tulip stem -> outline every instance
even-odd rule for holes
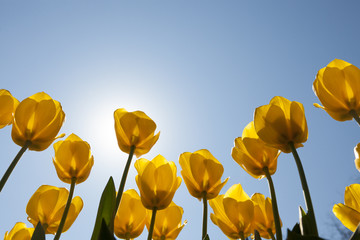
[[[76,177],[72,177],[71,181],[70,190],[67,201],[62,217],[59,225],[58,229],[54,238],[54,240],[59,240],[61,234],[63,230],[63,228],[65,224],[66,219],[70,208],[74,192],[76,182],[77,178]]]
[[[318,236],[318,232],[316,222],[315,215],[313,207],[309,189],[307,183],[304,170],[299,156],[293,142],[290,142],[289,145],[293,154],[298,170],[303,190],[303,192],[305,199],[306,206],[308,211],[307,215],[309,216],[309,220],[313,223],[311,225],[312,227],[312,233],[316,236]]]
[[[277,240],[282,240],[282,232],[281,228],[280,219],[279,215],[277,202],[274,185],[272,179],[272,178],[267,167],[264,167],[263,170],[265,174],[268,181],[271,197],[272,206],[275,224]],[[271,231],[272,236],[273,238],[273,235]]]
[[[134,154],[135,148],[134,144],[133,146],[130,147],[130,151],[128,157],[128,158],[121,180],[117,194],[116,199],[114,211],[112,217],[112,221],[111,221],[109,226],[112,233],[114,232],[114,220],[121,200],[125,185],[128,173],[132,159]]]
[[[20,150],[13,160],[12,162],[3,176],[0,182],[0,192],[1,192],[7,180],[11,174],[16,165],[25,151],[27,150],[31,143],[31,141],[26,141],[24,145]]]
[[[207,214],[208,210],[207,207],[208,209],[207,200],[207,194],[205,191],[203,194],[203,221],[202,236],[202,240],[206,237],[207,233]]]
[[[360,118],[356,111],[354,110],[350,110],[349,114],[351,115],[358,124],[360,127]]]
[[[148,236],[147,240],[151,240],[152,239],[153,231],[155,223],[156,213],[157,213],[157,209],[155,206],[152,211],[151,223],[150,224]]]
[[[267,229],[267,231],[270,236],[272,240],[276,240],[274,235],[271,229]]]

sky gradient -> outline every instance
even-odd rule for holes
[[[112,0],[106,1],[55,1],[0,1],[0,74],[1,88],[7,89],[20,101],[37,92],[44,91],[62,104],[67,119],[59,133],[76,134],[91,145],[95,163],[88,180],[76,186],[75,195],[83,197],[84,207],[78,218],[68,232],[62,234],[62,240],[90,239],[101,193],[109,177],[113,176],[117,188],[127,157],[118,147],[115,136],[113,114],[117,108],[143,111],[155,121],[161,134],[158,142],[144,158],[151,159],[159,154],[176,163],[180,175],[179,154],[206,148],[224,165],[223,179],[231,177],[221,193],[225,193],[233,184],[240,183],[249,196],[258,191],[269,197],[267,181],[252,178],[230,156],[235,137],[241,136],[244,127],[252,120],[255,108],[268,103],[273,96],[280,96],[303,103],[309,130],[309,137],[303,148],[298,149],[306,173],[321,237],[331,239],[336,233],[334,223],[340,224],[332,213],[333,204],[342,202],[346,185],[359,182],[359,172],[355,169],[353,149],[359,141],[359,127],[354,121],[336,122],[324,111],[313,106],[318,101],[311,88],[318,70],[337,57],[360,67],[359,3],[355,1],[279,1],[275,3],[268,1],[215,1],[211,0],[187,1],[139,1]],[[19,221],[27,223],[25,210],[27,202],[38,187],[43,184],[65,187],[70,187],[59,180],[52,162],[54,151],[52,146],[42,152],[26,151],[0,195],[0,238]],[[305,207],[299,177],[292,155],[282,153],[278,160],[278,169],[273,177],[283,226],[283,234],[297,222],[299,205]],[[201,239],[202,203],[190,195],[183,181],[173,200],[184,209],[183,220],[189,220],[177,239]],[[0,130],[0,148],[3,153],[0,163],[0,176],[4,172],[20,148],[11,140],[11,125]],[[225,235],[209,219],[208,232],[212,240],[226,239]],[[137,188],[135,181],[136,171],[132,164],[125,189]],[[146,228],[139,239],[146,239]]]

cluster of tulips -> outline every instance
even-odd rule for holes
[[[142,111],[129,112],[122,108],[118,109],[114,112],[115,130],[119,148],[129,156],[117,191],[111,176],[101,196],[91,240],[114,240],[116,236],[122,239],[133,239],[138,237],[146,226],[148,230],[148,240],[167,240],[176,239],[187,222],[182,220],[183,209],[171,200],[183,179],[190,194],[203,202],[202,240],[210,239],[207,233],[208,203],[214,212],[209,217],[229,239],[283,239],[282,224],[280,219],[272,176],[276,171],[279,153],[292,153],[297,166],[305,199],[306,209],[300,208],[300,219],[292,230],[287,229],[287,239],[320,239],[317,228],[313,206],[303,167],[297,150],[308,139],[308,131],[303,104],[276,95],[267,105],[256,108],[253,120],[244,129],[241,137],[236,138],[231,154],[234,160],[251,176],[258,179],[267,178],[271,199],[259,193],[255,193],[250,198],[238,183],[232,186],[222,195],[218,195],[229,179],[221,180],[224,169],[221,163],[206,149],[179,154],[182,178],[178,176],[176,164],[160,155],[151,160],[139,157],[149,152],[159,138],[160,132],[156,133],[156,123]],[[4,240],[39,240],[45,239],[46,234],[55,234],[54,240],[60,239],[61,233],[69,229],[82,209],[83,203],[81,197],[73,197],[75,185],[84,182],[88,177],[94,163],[89,144],[73,133],[64,140],[60,140],[53,144],[54,152],[53,162],[60,181],[70,184],[69,190],[47,185],[40,186],[30,199],[25,210],[33,229],[20,222],[16,223],[12,229],[5,233]],[[43,92],[37,93],[20,102],[6,90],[0,90],[0,128],[12,124],[12,139],[21,149],[1,179],[0,192],[25,150],[43,151],[62,135],[57,136],[64,121],[65,116],[60,103]],[[324,106],[314,105],[323,109],[335,120],[342,121],[355,119],[360,124],[360,69],[342,60],[336,59],[319,71],[312,88]],[[335,204],[333,211],[337,218],[354,233],[350,239],[360,239],[360,184],[353,184],[345,189],[345,204]],[[135,179],[140,195],[134,188],[124,191],[127,175],[134,155],[138,158],[134,164],[138,174]],[[360,142],[355,148],[355,165],[360,171]]]

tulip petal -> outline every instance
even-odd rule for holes
[[[347,187],[346,186],[345,195],[345,199],[344,201],[345,205],[359,212],[360,212],[360,184],[353,184]]]
[[[343,225],[349,229],[354,232],[356,229],[356,228],[360,222],[360,213],[353,209],[341,203],[339,204],[334,205],[333,210],[334,213],[337,218],[341,221]]]
[[[233,186],[229,188],[224,196],[224,198],[230,198],[237,199],[239,201],[243,201],[250,200],[250,198],[247,194],[243,189],[241,185],[242,184],[234,184]]]
[[[138,157],[150,151],[153,145],[155,144],[159,137],[159,132],[155,136],[154,134],[156,127],[155,122],[151,119],[144,113],[140,111],[128,112],[125,109],[121,108],[114,111],[115,127],[116,135],[120,149],[125,152],[129,153],[132,146],[135,146],[134,154]]]

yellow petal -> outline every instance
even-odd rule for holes
[[[231,198],[235,199],[239,201],[245,201],[250,199],[250,198],[243,189],[241,185],[242,184],[234,184],[233,186],[228,189],[224,197],[227,198]]]
[[[354,110],[359,113],[360,107],[360,69],[349,63],[339,59],[335,59],[324,68],[320,69],[313,84],[313,90],[323,105],[325,110],[329,113],[330,116],[339,121],[351,120],[353,118],[349,113],[350,110]]]
[[[203,198],[202,197],[202,189],[199,184],[199,183],[196,182],[192,174],[190,163],[190,160],[192,153],[188,152],[185,152],[181,154],[179,158],[179,162],[182,169],[181,173],[183,177],[185,183],[190,194],[195,197],[199,199]]]
[[[65,115],[63,111],[60,103],[54,100],[44,92],[40,92],[35,94],[24,100],[18,105],[14,115],[14,122],[12,132],[13,141],[20,146],[24,146],[26,140],[31,142],[29,149],[39,151],[45,150],[55,139],[65,119]]]
[[[360,184],[353,184],[347,187],[346,186],[345,195],[345,202],[344,200],[345,205],[359,212],[360,212]]]
[[[222,182],[219,180],[216,185],[215,185],[207,192],[207,196],[206,194],[208,200],[209,200],[217,196],[223,187],[227,182],[229,179],[229,177],[227,178]]]
[[[185,171],[181,171],[181,173],[187,188],[190,194],[195,197],[199,199],[200,200],[202,199],[203,195],[202,196],[202,191],[194,180],[189,178],[185,173]]]
[[[74,222],[81,211],[83,207],[83,203],[82,199],[78,196],[77,196],[73,198],[71,203],[67,218],[66,219],[65,224],[63,230],[63,232],[67,231],[71,226]]]
[[[71,183],[71,178],[76,178],[76,183],[78,184],[86,180],[90,173],[92,167],[94,163],[94,159],[91,153],[90,149],[90,145],[74,134],[70,134],[64,141],[59,141],[54,144],[55,156],[53,160],[57,173],[59,177],[63,182],[67,183]]]
[[[360,213],[355,210],[340,203],[341,204],[338,204],[334,205],[333,210],[334,213],[337,218],[341,221],[343,225],[349,229],[354,232],[360,222]]]
[[[144,113],[140,111],[128,112],[122,108],[118,109],[114,112],[115,125],[115,129],[119,147],[123,152],[129,153],[131,146],[135,146],[134,154],[138,157],[150,151],[151,147],[155,144],[159,137],[159,132],[155,136],[156,123]]]
[[[0,89],[0,107],[1,105],[0,112],[0,128],[2,128],[6,126],[11,124],[13,120],[14,113],[19,103],[19,101],[15,98],[12,96],[10,92],[4,89]]]
[[[159,155],[151,161],[144,159],[140,159],[135,162],[135,166],[139,174],[136,177],[136,182],[139,188],[141,196],[141,200],[144,205],[148,209],[152,209],[155,207],[159,210],[166,208],[171,202],[173,197],[181,182],[181,178],[176,176],[176,165],[172,162],[168,162],[165,158]]]
[[[235,199],[231,198],[224,198],[223,203],[225,212],[230,221],[237,227],[238,231],[238,232],[243,231],[244,233],[248,233],[250,235],[252,232],[251,226],[253,221],[254,212],[254,208],[253,201],[249,200],[238,202]]]
[[[290,153],[291,151],[288,143],[293,142],[296,148],[302,146],[302,143],[307,140],[307,128],[305,116],[303,112],[302,104],[296,102],[292,102],[280,96],[275,96],[270,102],[270,104],[259,107],[255,110],[254,121],[255,129],[260,139],[270,146],[278,149],[286,153]]]
[[[17,222],[11,230],[10,232],[6,232],[4,238],[4,240],[30,240],[34,231],[34,228],[27,228],[25,223],[19,222]]]

